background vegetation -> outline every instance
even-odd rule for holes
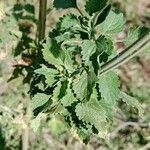
[[[85,150],[83,149],[96,150],[100,149],[109,150],[117,150],[136,149],[146,150],[150,149],[150,109],[149,111],[150,103],[150,71],[149,67],[150,61],[150,57],[149,53],[144,53],[139,55],[119,68],[119,73],[121,81],[121,88],[140,100],[145,111],[144,115],[141,119],[137,114],[135,110],[121,103],[119,104],[120,108],[117,112],[116,120],[113,126],[113,128],[107,140],[98,139],[94,136],[87,147],[79,141],[75,134],[68,132],[62,121],[53,117],[49,117],[42,114],[39,118],[30,122],[30,128],[28,125],[30,118],[30,110],[27,109],[29,104],[28,90],[29,90],[27,77],[25,80],[23,76],[19,75],[17,79],[11,80],[17,76],[17,74],[12,74],[14,68],[17,64],[19,72],[19,65],[23,65],[26,66],[31,60],[22,59],[19,54],[23,51],[29,50],[34,50],[36,43],[35,37],[37,29],[36,25],[38,16],[38,0],[18,0],[19,4],[24,4],[25,8],[13,7],[17,0],[8,0],[6,1],[0,1],[0,9],[1,7],[0,17],[5,17],[6,23],[5,27],[0,20],[0,150],[2,150],[30,149],[46,150],[51,149],[62,149]],[[123,11],[127,19],[127,29],[132,24],[150,26],[150,8],[149,10],[150,4],[147,0],[123,0],[125,1],[117,0],[112,0],[113,6]],[[64,15],[59,11],[52,10],[52,2],[48,1],[48,6],[46,28],[46,34],[53,28],[58,20],[58,17]],[[121,40],[126,34],[126,30],[117,36],[115,40]],[[119,41],[117,45],[119,51],[123,50],[123,46]],[[3,11],[4,11],[9,15],[3,16]],[[24,79],[24,85],[22,85],[22,80]],[[29,3],[33,5],[25,5]],[[68,11],[76,11],[72,9]],[[21,13],[23,8],[23,14]],[[82,9],[82,2],[81,7]]]

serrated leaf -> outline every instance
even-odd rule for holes
[[[131,27],[129,30],[127,37],[125,40],[125,44],[126,46],[130,46],[132,44],[137,40],[144,35],[149,32],[149,29],[145,27]]]
[[[62,34],[56,37],[55,38],[58,43],[62,42],[66,40],[69,40],[70,38],[70,34],[69,33],[65,33],[63,34]]]
[[[58,103],[59,99],[59,97],[61,89],[62,83],[59,81],[56,86],[54,90],[53,89],[53,94],[51,99],[53,100],[53,105],[56,105]]]
[[[78,25],[78,21],[76,16],[74,15],[67,15],[63,17],[60,19],[60,21],[59,26],[60,30],[64,30],[69,29],[72,27],[74,27]]]
[[[124,18],[122,13],[117,13],[111,10],[106,18],[102,23],[98,25],[98,30],[99,28],[100,33],[105,35],[105,34],[109,35],[110,34],[121,32],[123,30],[124,26],[125,23]]]
[[[50,75],[58,75],[59,73],[59,71],[55,69],[45,67],[41,67],[43,68],[36,69],[34,72],[38,74],[45,75],[49,74]]]
[[[110,104],[109,106],[107,102],[106,104],[106,101],[104,99],[100,99],[99,102],[99,104],[103,109],[104,110],[107,117],[110,121],[113,119],[113,108]],[[99,95],[96,89],[96,86],[95,88],[94,86],[93,91],[91,95],[91,98],[89,99],[94,100],[92,99],[98,100]]]
[[[79,103],[76,107],[76,114],[79,118],[79,119],[91,124],[95,126],[95,127],[102,135],[107,132],[108,127],[107,124],[108,126],[107,120],[107,116],[105,111],[98,101],[97,100],[96,98],[92,98],[90,101],[85,104],[83,104]]]
[[[113,43],[110,39],[105,37],[106,36],[101,36],[96,40],[97,50],[101,55],[104,51],[105,52],[109,55],[111,55],[114,49],[113,44]]]
[[[63,68],[61,67],[63,63],[62,62],[62,58],[61,60],[62,55],[63,55],[61,50],[56,41],[52,39],[48,38],[47,39],[45,44],[43,44],[43,46],[44,48],[42,52],[43,52],[43,57],[45,60],[46,61],[50,64],[54,65],[55,66],[59,69],[61,70]]]
[[[123,92],[121,92],[120,97],[121,99],[129,105],[133,107],[138,109],[139,114],[142,118],[144,111],[141,105],[136,98],[130,96]]]
[[[43,67],[41,68],[40,68],[34,71],[35,73],[39,74],[44,75],[44,76],[46,80],[44,81],[49,85],[47,86],[51,86],[57,81],[56,77],[59,75],[59,71],[55,69]]]
[[[99,11],[103,9],[107,4],[108,0],[89,0],[86,2],[85,9],[91,16],[93,13],[94,13]]]
[[[80,127],[73,125],[71,127],[71,131],[70,129],[72,135],[73,135],[74,138],[78,140],[82,143],[87,144],[88,143],[90,139],[90,135],[93,133],[89,132],[90,128],[86,129],[82,126],[78,126]]]
[[[95,42],[93,42],[89,40],[84,40],[82,46],[82,51],[81,52],[82,58],[84,61],[85,65],[87,65],[87,67],[90,63],[90,58],[92,55],[93,54],[96,52],[96,46]]]
[[[112,72],[109,72],[103,75],[99,76],[99,80],[98,82],[99,86],[99,90],[101,94],[101,96],[105,101],[108,104],[114,106],[119,99],[120,95],[120,91],[119,89],[120,83],[119,85],[118,75],[117,77],[116,73]]]
[[[73,85],[73,90],[77,97],[78,98],[81,100],[82,100],[87,97],[88,88],[87,90],[88,80],[87,73],[84,71],[82,74],[75,79],[74,78]]]
[[[63,8],[61,9],[73,8],[77,8],[77,5],[76,0],[54,0],[53,5],[55,8],[59,9]]]
[[[71,89],[70,88],[69,86],[66,92],[66,94],[61,100],[61,104],[62,102],[63,106],[67,107],[68,106],[72,106],[70,105],[78,100],[74,97],[74,96]]]
[[[80,141],[81,142],[87,144],[87,143],[89,140],[90,136],[92,133],[92,125],[86,124],[88,123],[83,122],[76,117],[74,113],[74,111],[70,112],[67,110],[65,110],[64,113],[65,117],[67,117],[67,120],[66,120],[69,125],[71,128],[71,130],[70,130],[73,136],[74,137]]]
[[[36,84],[36,88],[37,86],[39,90],[44,91],[46,88],[42,80],[40,82]]]
[[[64,81],[59,81],[53,91],[52,98],[51,98],[53,102],[52,103],[52,107],[57,105],[57,107],[55,111],[55,113],[60,113],[60,111],[61,111],[65,108],[61,105],[61,101],[60,100],[65,96],[68,82],[66,80]]]
[[[65,56],[64,62],[64,66],[70,74],[71,73],[74,71],[74,64],[73,66],[74,62],[72,56],[73,58],[72,54],[73,53],[67,50],[64,50]]]
[[[32,98],[31,103],[31,108],[34,110],[37,108],[42,106],[47,103],[50,98],[50,96],[43,93],[39,93],[37,94]]]

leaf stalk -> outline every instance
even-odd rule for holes
[[[120,53],[105,64],[102,66],[100,72],[99,70],[99,75],[105,74],[106,73],[120,66],[124,63],[128,61],[128,60],[132,58],[140,52],[147,48],[150,48],[150,33],[149,33],[145,35],[140,38],[131,45],[124,50]]]

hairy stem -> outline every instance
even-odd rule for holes
[[[46,21],[46,17],[47,5],[47,0],[40,0],[39,9],[39,25],[38,29],[39,33],[39,41],[43,40],[45,37],[45,30],[46,26],[45,25]]]
[[[150,33],[147,34],[139,39],[130,46],[126,48],[123,52],[119,53],[116,57],[113,58],[101,67],[101,70],[99,71],[99,75],[101,75],[118,67],[129,60],[130,59],[132,58],[140,52],[146,48],[150,48]]]

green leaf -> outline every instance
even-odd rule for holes
[[[75,114],[73,110],[71,113],[67,110],[65,108],[64,114],[67,119],[66,121],[70,127],[71,129],[70,128],[71,133],[73,136],[75,138],[82,142],[84,142],[86,145],[89,140],[90,138],[90,136],[92,133],[92,126],[88,124],[84,123],[81,121],[76,117],[75,116],[74,118]]]
[[[44,76],[46,80],[44,81],[49,85],[47,86],[52,86],[58,79],[57,78],[59,74],[59,71],[55,69],[44,67],[41,68],[34,71],[34,72],[38,74],[44,75]]]
[[[105,37],[106,36],[101,36],[96,40],[97,50],[101,55],[104,51],[105,52],[109,55],[111,55],[114,49],[113,44],[113,43],[110,39]]]
[[[81,50],[82,59],[86,62],[84,62],[86,66],[87,64],[87,67],[90,63],[90,58],[92,55],[93,54],[96,52],[96,46],[95,42],[93,42],[89,40],[84,40],[82,46],[82,52]]]
[[[58,43],[65,41],[65,40],[69,40],[70,39],[70,35],[67,31],[66,33],[60,35],[56,37],[55,38]]]
[[[46,61],[50,64],[54,65],[55,66],[60,70],[63,68],[61,66],[63,65],[62,60],[62,58],[61,60],[63,53],[62,55],[62,51],[55,40],[53,39],[47,38],[46,42],[47,43],[43,44],[44,49],[43,50],[43,57],[45,60]]]
[[[55,69],[45,67],[41,67],[43,68],[36,69],[34,72],[38,74],[45,75],[49,74],[50,75],[58,75],[59,73],[59,71]]]
[[[138,109],[139,114],[142,118],[144,111],[141,105],[136,98],[130,96],[123,92],[121,92],[120,97],[121,99],[129,105]]]
[[[59,101],[59,97],[62,85],[63,84],[59,81],[56,86],[53,92],[52,98],[51,98],[53,101],[53,105],[52,103],[53,106],[57,104]]]
[[[72,106],[70,105],[78,100],[74,97],[74,96],[70,87],[68,87],[66,93],[66,94],[61,100],[61,104],[62,102],[63,106],[67,107],[68,106]]]
[[[56,77],[58,77],[59,73],[59,71],[55,69],[45,67],[41,67],[43,68],[40,68],[34,71],[35,73],[39,74],[44,75],[46,80],[44,81],[49,85],[47,86],[51,86],[57,81]]]
[[[85,128],[85,126],[79,125],[75,122],[72,121],[71,128],[71,134],[72,134],[74,138],[78,139],[81,143],[88,144],[88,143],[90,139],[90,137],[92,133],[92,126],[88,125],[88,128]]]
[[[104,109],[97,100],[97,97],[93,98],[88,102],[84,104],[79,103],[76,107],[76,114],[79,118],[79,119],[91,124],[95,126],[95,127],[99,132],[100,134],[105,135],[106,131],[107,133],[108,125],[106,111]]]
[[[76,97],[80,99],[81,100],[82,100],[87,97],[88,89],[87,90],[88,80],[87,73],[84,71],[79,77],[78,75],[76,79],[74,79],[73,84],[73,90],[76,95]]]
[[[144,35],[149,32],[149,29],[144,27],[131,27],[129,30],[127,37],[125,40],[125,44],[126,46],[130,46],[132,44],[137,40]]]
[[[74,65],[73,64],[74,62],[72,56],[73,58],[72,54],[73,53],[67,50],[64,50],[65,55],[64,66],[70,74],[71,73],[74,71]]]
[[[50,96],[43,93],[39,93],[37,94],[32,98],[31,103],[31,107],[33,110],[37,108],[42,106],[47,103],[50,98]]]
[[[107,4],[108,0],[88,0],[86,3],[85,8],[86,12],[87,12],[91,15],[94,13],[99,11],[103,9]]]
[[[53,100],[52,105],[52,107],[56,107],[54,106],[58,107],[55,109],[55,115],[57,113],[61,113],[62,112],[64,108],[61,104],[61,99],[66,95],[66,91],[68,82],[66,80],[64,81],[59,81],[53,91],[52,98],[51,99]]]
[[[77,8],[77,5],[76,0],[54,0],[53,5],[56,9],[60,9],[63,8],[61,9],[73,8]]]
[[[119,99],[120,95],[120,91],[119,88],[120,84],[119,83],[118,76],[113,72],[109,72],[103,75],[99,76],[99,80],[98,82],[99,86],[99,90],[101,93],[101,97],[104,99],[107,104],[114,106]]]
[[[105,34],[109,35],[110,34],[121,32],[123,30],[124,26],[125,23],[124,18],[122,13],[117,13],[111,10],[106,18],[102,23],[98,25],[98,30],[99,28],[100,33],[105,35]]]
[[[68,15],[67,15],[61,18],[60,17],[60,21],[59,26],[60,30],[64,30],[68,29],[72,27],[74,27],[78,25],[78,21],[76,16],[72,14]]]

